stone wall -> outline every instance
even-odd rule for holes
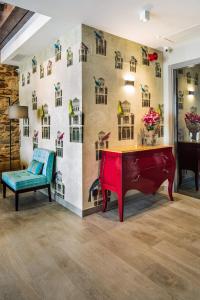
[[[9,96],[11,104],[15,103],[18,99],[18,75],[16,71],[16,67],[7,65],[0,65],[0,172],[4,170],[9,170],[10,164],[9,166],[10,148],[10,121],[8,118],[7,111],[9,103]],[[12,153],[12,169],[15,169],[19,167],[19,122],[12,119],[12,149],[11,147]]]

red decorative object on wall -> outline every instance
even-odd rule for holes
[[[158,55],[155,51],[154,53],[148,54],[148,59],[150,62],[155,61],[158,59]]]
[[[128,190],[135,189],[147,194],[155,194],[158,189],[163,182],[168,179],[168,192],[170,200],[173,200],[172,192],[175,170],[175,160],[172,151],[172,147],[168,146],[162,146],[146,147],[140,146],[142,147],[136,147],[109,149],[102,150],[102,157],[100,169],[100,181],[102,189],[103,201],[103,211],[105,211],[107,206],[107,199],[106,195],[108,190],[116,193],[118,197],[118,205],[120,221],[123,222],[124,200],[124,196]]]

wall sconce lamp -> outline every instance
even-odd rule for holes
[[[193,91],[189,90],[188,93],[188,95],[193,95],[194,96],[195,95],[195,91]]]
[[[134,84],[134,81],[132,80],[125,80],[125,86],[132,86],[133,88]]]

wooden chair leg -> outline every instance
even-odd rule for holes
[[[6,186],[3,182],[3,198],[6,198]]]
[[[52,202],[51,193],[51,188],[49,184],[48,189],[49,202]]]
[[[19,200],[18,202],[19,198],[18,194],[19,193],[15,192],[15,210],[18,211],[18,204]]]

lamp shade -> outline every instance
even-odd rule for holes
[[[28,106],[24,106],[14,105],[13,106],[9,106],[8,111],[8,118],[11,119],[15,119],[28,118]]]

